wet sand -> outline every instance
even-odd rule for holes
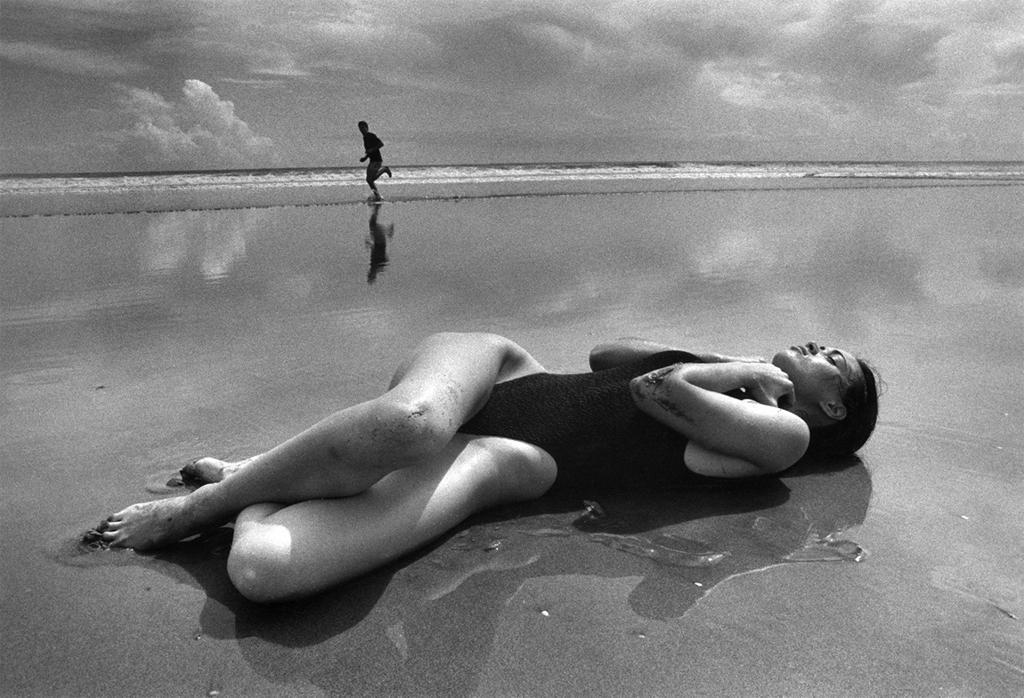
[[[966,186],[660,193],[396,203],[383,208],[374,234],[364,205],[2,219],[2,413],[3,692],[14,695],[423,695],[829,695],[1011,695],[1024,683],[1024,528],[1018,511],[1024,498],[1024,389],[1019,352],[1024,335],[1024,209],[1019,186]],[[887,386],[878,430],[858,461],[805,470],[758,487],[688,492],[581,493],[488,513],[411,558],[309,600],[273,607],[249,605],[229,586],[224,569],[228,528],[148,556],[125,551],[83,553],[74,540],[112,510],[155,495],[170,472],[197,454],[237,458],[270,446],[337,407],[379,393],[404,349],[431,331],[493,330],[517,339],[553,370],[584,370],[588,347],[611,336],[642,335],[694,348],[760,354],[810,338],[851,348],[877,364]]]

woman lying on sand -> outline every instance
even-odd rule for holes
[[[499,504],[541,497],[556,482],[660,476],[740,478],[781,472],[806,455],[843,455],[855,452],[871,434],[877,414],[876,381],[870,367],[847,352],[811,342],[779,352],[768,362],[687,353],[648,341],[629,339],[596,346],[590,355],[591,374],[549,374],[529,353],[507,338],[488,334],[437,334],[424,341],[398,370],[384,395],[337,412],[265,453],[234,463],[204,457],[185,467],[182,474],[204,484],[187,495],[137,504],[115,513],[88,536],[106,544],[143,550],[167,545],[235,518],[234,536],[226,569],[241,594],[256,602],[272,602],[314,593],[378,567],[435,539],[474,513]]]

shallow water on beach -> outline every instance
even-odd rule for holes
[[[250,678],[233,688],[402,689],[416,684],[451,645],[461,650],[458,669],[435,679],[458,693],[515,690],[515,671],[504,652],[535,668],[525,686],[568,687],[554,657],[575,661],[566,644],[601,650],[589,662],[598,677],[621,670],[633,689],[664,687],[671,656],[689,656],[688,667],[671,669],[676,685],[740,689],[757,672],[768,685],[999,694],[1021,686],[1024,606],[1024,434],[1024,363],[1024,193],[1020,186],[967,186],[660,193],[404,202],[381,206],[349,205],[0,219],[0,370],[4,537],[3,608],[7,655],[17,660],[8,685],[24,692],[120,693],[145,685],[125,672],[46,677],[44,666],[67,662],[100,667],[106,640],[121,648],[126,622],[143,649],[182,653],[181,638],[202,634],[236,641],[220,658]],[[490,330],[515,338],[552,370],[584,370],[590,345],[619,335],[648,336],[690,348],[759,355],[808,339],[848,347],[875,363],[886,385],[878,431],[852,469],[784,478],[778,489],[732,500],[723,494],[657,500],[645,514],[632,499],[599,501],[608,516],[584,526],[586,507],[489,519],[469,529],[473,546],[455,538],[403,567],[305,606],[299,617],[326,625],[307,633],[266,612],[253,617],[225,587],[222,557],[211,568],[182,552],[111,567],[58,565],[52,553],[108,512],[145,497],[149,479],[200,454],[239,457],[272,445],[335,408],[379,393],[408,346],[438,330]],[[397,662],[392,683],[337,658],[359,641]],[[154,607],[174,630],[168,637],[145,626]],[[815,655],[815,642],[850,658],[843,667]],[[640,634],[657,659],[640,660],[629,647]],[[173,687],[173,661],[148,680]],[[599,620],[586,615],[587,600],[612,609]],[[116,584],[125,598],[110,602],[103,585]],[[753,650],[758,661],[742,665],[737,658]],[[752,646],[771,641],[774,655]]]

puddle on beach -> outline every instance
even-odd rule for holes
[[[710,567],[722,561],[730,553],[710,550],[702,543],[671,534],[658,534],[648,537],[593,533],[588,536],[590,540],[628,554],[650,559],[660,564],[685,567]]]
[[[580,560],[587,560],[586,546],[598,545],[638,561],[634,563],[622,562],[622,569],[635,569],[637,563],[650,574],[674,576],[702,594],[732,575],[783,563],[842,562],[861,562],[867,554],[863,547],[845,537],[843,529],[817,534],[802,512],[786,508],[775,513],[778,519],[763,515],[726,515],[716,524],[704,521],[636,531],[630,516],[610,515],[598,501],[585,500],[578,511],[559,514],[546,514],[473,525],[443,543],[425,558],[428,574],[415,573],[427,600],[435,601],[452,593],[476,575],[495,572],[512,573],[523,579],[576,571]],[[714,543],[706,541],[688,531],[698,532],[707,526],[716,531]],[[553,539],[569,539],[555,548],[544,542]],[[556,557],[564,555],[564,566]],[[609,571],[610,577],[620,573]]]
[[[864,560],[868,554],[866,550],[854,541],[838,538],[836,534],[830,534],[821,538],[815,537],[809,540],[804,547],[785,556],[783,560],[787,562],[822,562],[831,561],[860,562]]]

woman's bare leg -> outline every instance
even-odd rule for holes
[[[440,334],[425,339],[396,375],[389,390],[381,397],[336,412],[304,432],[247,461],[230,476],[183,496],[134,505],[111,516],[103,527],[102,539],[111,545],[147,549],[169,544],[203,529],[224,523],[246,506],[261,502],[293,503],[305,500],[348,496],[362,492],[390,472],[411,466],[443,451],[457,431],[486,401],[495,382],[543,369],[523,348],[500,336],[484,334]]]
[[[544,450],[530,444],[496,437],[471,437],[460,434],[441,452],[419,466],[392,472],[361,494],[345,498],[310,500],[287,506],[262,503],[247,508],[238,516],[227,570],[234,584],[246,598],[260,602],[276,601],[314,593],[371,570],[420,547],[449,530],[471,514],[500,503],[536,498],[545,492],[555,479],[555,462]]]

